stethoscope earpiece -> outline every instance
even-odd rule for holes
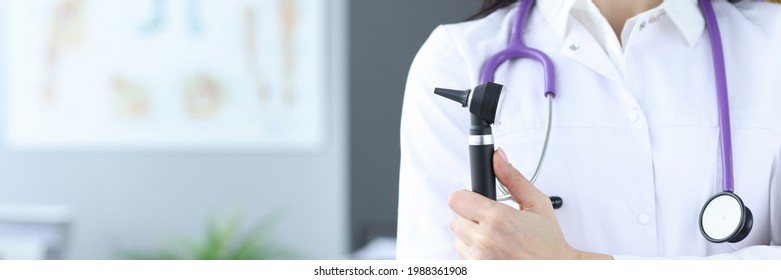
[[[724,243],[722,242],[736,243],[741,241],[747,237],[751,230],[753,225],[753,215],[749,208],[745,206],[741,199],[735,194],[731,192],[721,192],[712,197],[706,202],[701,211],[699,224],[701,232],[706,239],[715,243]]]

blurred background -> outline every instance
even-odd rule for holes
[[[399,159],[399,118],[408,68],[418,49],[436,25],[462,21],[479,8],[479,0],[4,0],[0,2],[0,199],[0,259],[381,259],[394,257]]]

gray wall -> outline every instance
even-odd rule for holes
[[[6,141],[6,81],[0,79],[0,192],[0,203],[58,204],[71,207],[75,216],[68,258],[83,259],[112,258],[119,248],[138,249],[176,246],[170,241],[179,236],[192,239],[200,238],[204,222],[210,217],[228,217],[242,212],[247,223],[278,209],[282,216],[282,222],[278,224],[272,237],[278,243],[292,248],[306,258],[341,258],[347,254],[348,233],[347,218],[346,84],[344,74],[345,49],[342,31],[330,35],[334,38],[333,90],[326,92],[328,125],[327,143],[323,149],[314,153],[232,152],[207,151],[199,152],[141,152],[103,151],[19,152],[9,150]],[[345,2],[333,1],[336,5],[334,19],[345,28]],[[0,65],[6,65],[5,44],[0,44]],[[0,19],[0,38],[4,38],[5,23]],[[0,11],[6,11],[4,0],[0,5]],[[5,77],[5,69],[0,67],[0,77]]]
[[[352,0],[349,5],[350,25],[350,98],[349,102],[350,114],[349,122],[350,128],[350,199],[351,249],[357,249],[376,236],[395,236],[398,192],[399,146],[399,126],[401,106],[408,69],[417,51],[434,28],[439,24],[461,21],[478,10],[481,0]]]

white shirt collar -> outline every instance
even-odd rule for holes
[[[696,0],[665,0],[661,6],[685,38],[690,46],[695,44],[705,29],[705,21],[700,11]],[[538,10],[542,13],[560,36],[564,36],[566,32],[567,21],[570,19],[569,15],[573,7],[577,4],[581,5],[583,1],[591,1],[589,0],[539,0],[536,5]]]

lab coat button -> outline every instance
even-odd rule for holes
[[[637,122],[640,118],[640,114],[637,112],[635,111],[633,111],[628,114],[628,120],[631,122]]]
[[[650,217],[646,214],[642,214],[637,217],[638,224],[645,225],[649,223],[650,221]]]

